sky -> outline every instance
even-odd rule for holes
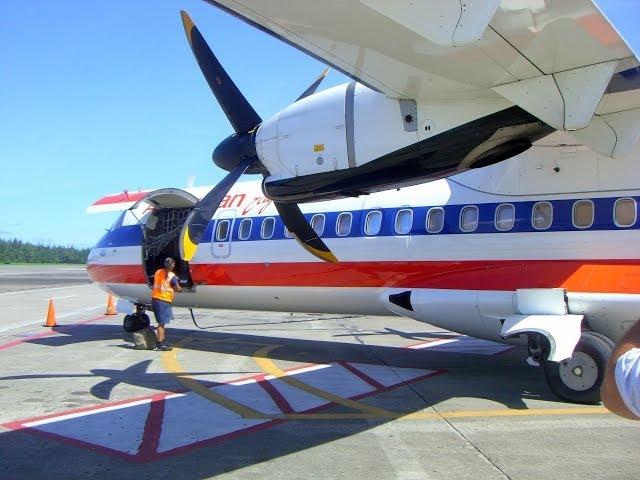
[[[167,187],[185,187],[190,177],[195,176],[195,185],[213,185],[226,174],[211,162],[211,151],[232,129],[205,82],[187,45],[178,10],[187,10],[234,81],[264,120],[292,102],[323,71],[324,65],[292,47],[199,0],[59,0],[0,0],[0,238],[17,238],[32,242],[88,247],[95,243],[114,220],[114,214],[86,214],[86,207],[108,193]],[[640,0],[599,0],[598,4],[636,53],[640,51]],[[332,70],[320,89],[349,81],[346,77]]]

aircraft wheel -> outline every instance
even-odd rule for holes
[[[123,320],[123,327],[125,331],[132,333],[143,329],[150,326],[150,321],[149,316],[143,313],[133,313],[125,316]]]
[[[150,319],[148,315],[144,313],[140,313],[139,316],[140,322],[142,326],[141,328],[146,328],[150,326]]]
[[[595,332],[583,332],[572,356],[560,362],[545,361],[543,365],[547,381],[552,391],[561,399],[576,403],[595,404],[600,403],[600,389],[608,360],[614,349],[614,343],[607,337]]]
[[[127,332],[131,333],[136,331],[135,324],[134,316],[129,314],[124,316],[123,323],[123,329]]]

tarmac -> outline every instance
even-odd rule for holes
[[[393,479],[636,479],[640,470],[640,423],[618,418],[600,406],[573,405],[559,401],[548,389],[542,371],[526,365],[524,350],[470,338],[404,318],[239,311],[194,311],[200,328],[196,329],[187,310],[175,308],[176,320],[167,331],[175,350],[167,352],[133,350],[130,335],[122,330],[122,315],[104,316],[107,295],[90,283],[82,266],[0,266],[0,355],[0,479],[148,478],[169,479],[317,479],[352,478]],[[51,329],[42,326],[50,297],[55,301],[58,326]]]

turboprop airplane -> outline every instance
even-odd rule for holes
[[[214,163],[230,172],[216,187],[171,189],[106,196],[90,207],[88,211],[124,210],[119,219],[90,252],[87,272],[103,289],[138,305],[137,320],[149,305],[151,277],[166,256],[178,257],[178,275],[186,281],[186,291],[175,298],[178,306],[407,316],[474,337],[528,346],[531,364],[542,364],[551,389],[564,400],[597,403],[605,365],[615,342],[638,318],[640,310],[639,188],[640,72],[639,61],[594,4],[587,0],[487,0],[400,2],[369,0],[342,2],[230,0],[210,2],[354,77],[351,83],[315,93],[322,75],[291,105],[264,122],[232,82],[187,14],[181,13],[187,38],[206,80],[236,131],[213,150]],[[234,183],[244,173],[262,174],[262,181]]]

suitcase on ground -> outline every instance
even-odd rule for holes
[[[157,344],[157,338],[154,332],[148,326],[142,329],[132,333],[133,341],[136,349],[143,350],[151,350],[155,348]]]

